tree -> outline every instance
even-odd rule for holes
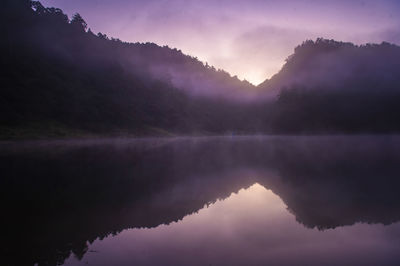
[[[85,32],[88,26],[86,22],[79,13],[75,13],[72,18],[70,23],[75,27],[80,30]]]
[[[35,10],[36,14],[41,15],[45,14],[46,12],[46,8],[38,1],[32,1],[31,4],[32,9]]]

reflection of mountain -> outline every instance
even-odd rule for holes
[[[288,207],[295,215],[298,221],[309,227],[316,227],[323,229],[346,225],[351,225],[358,222],[389,224],[400,220],[400,214],[399,210],[400,198],[397,187],[400,183],[398,179],[400,173],[399,154],[399,140],[387,140],[383,137],[379,138],[371,138],[365,137],[360,139],[346,138],[310,140],[285,150],[285,156],[276,156],[277,162],[282,160],[278,167],[281,179],[275,186],[268,181],[261,183],[265,186],[270,188],[285,201]]]
[[[36,148],[2,146],[0,172],[5,173],[1,181],[2,209],[4,214],[2,252],[7,261],[12,265],[17,261],[22,264],[37,262],[52,264],[63,261],[72,251],[80,258],[86,251],[86,243],[131,227],[152,227],[178,220],[189,214],[197,211],[207,204],[257,182],[272,190],[281,197],[300,222],[309,227],[329,228],[361,222],[388,224],[400,220],[399,206],[400,196],[397,191],[400,168],[400,140],[396,138],[372,137],[323,137],[317,138],[271,137],[267,138],[217,138],[136,141],[77,143],[54,145],[40,145]]]

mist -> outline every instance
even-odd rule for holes
[[[2,235],[0,254],[3,265],[16,265],[238,265],[400,265],[400,178],[400,88],[399,3],[391,0],[310,1],[208,0],[114,0],[56,0],[48,1],[2,0],[0,12],[0,195]]]

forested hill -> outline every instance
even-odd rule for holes
[[[282,88],[299,87],[304,87],[313,88],[318,87],[323,90],[334,90],[338,89],[357,90],[362,90],[367,91],[373,89],[389,90],[398,89],[400,84],[400,47],[386,42],[379,44],[367,44],[358,46],[351,43],[341,42],[319,38],[316,41],[308,40],[296,47],[293,54],[288,57],[284,66],[276,75],[260,84],[259,88],[263,90],[275,91],[277,95]]]
[[[325,39],[319,39],[315,41],[309,40],[295,48],[294,54],[288,57],[287,61],[279,73],[259,86],[260,90],[265,90],[279,98],[274,109],[274,128],[281,132],[296,132],[352,133],[356,132],[375,133],[391,133],[398,132],[400,128],[400,65],[400,47],[389,43],[357,45]]]
[[[146,136],[150,135],[259,134],[270,133],[277,134],[386,133],[398,133],[400,129],[400,47],[389,43],[358,45],[323,39],[308,41],[297,47],[279,73],[257,87],[231,76],[177,50],[150,43],[125,43],[100,33],[94,34],[79,13],[69,19],[60,9],[43,7],[39,2],[24,0],[3,0],[0,12],[0,23],[2,35],[0,39],[0,62],[2,70],[0,74],[0,138],[16,138],[103,135],[123,135]]]
[[[30,3],[31,9],[25,11],[31,16],[23,15],[15,8],[9,13],[16,15],[24,30],[29,33],[24,40],[51,55],[75,63],[84,64],[88,69],[100,65],[111,64],[118,65],[121,71],[164,81],[178,88],[198,96],[205,96],[246,97],[246,93],[257,90],[253,85],[246,81],[242,81],[221,69],[216,69],[206,63],[201,62],[197,58],[186,55],[176,48],[172,49],[167,46],[162,47],[152,43],[129,43],[123,42],[116,38],[109,37],[101,33],[94,34],[90,29],[85,21],[79,14],[75,14],[70,20],[60,9],[43,7],[39,2],[34,1]],[[27,3],[27,0],[17,0],[17,2]]]
[[[60,9],[43,7],[40,3],[26,0],[6,0],[2,5],[0,16],[3,36],[0,41],[2,70],[1,77],[1,95],[0,116],[3,135],[11,135],[17,128],[18,132],[36,130],[45,132],[56,131],[63,135],[63,131],[104,132],[144,134],[175,132],[180,134],[224,133],[233,129],[244,130],[243,120],[238,112],[244,112],[239,108],[232,108],[255,93],[256,88],[249,83],[230,76],[227,72],[213,68],[192,57],[184,55],[181,51],[159,46],[155,44],[125,43],[100,33],[96,35],[90,30],[82,17],[78,13],[70,20]]]

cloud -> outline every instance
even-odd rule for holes
[[[231,52],[229,56],[225,57],[220,57],[216,56],[211,60],[222,66],[229,71],[233,73],[241,73],[241,78],[248,78],[257,85],[273,75],[279,71],[288,56],[293,53],[295,47],[307,39],[315,39],[319,35],[305,30],[292,28],[282,28],[270,25],[263,25],[242,33],[232,40],[231,47]]]

